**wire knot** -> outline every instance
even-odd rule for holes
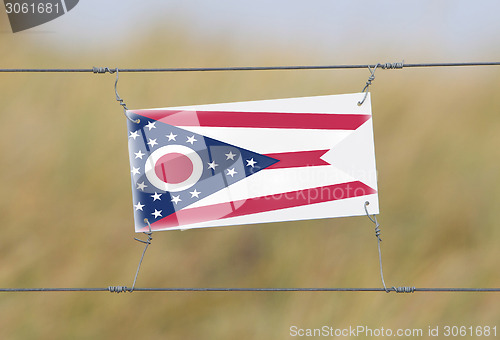
[[[147,240],[142,240],[137,238],[133,238],[137,241],[148,245],[151,244],[152,239],[153,239],[151,235],[152,235],[152,232],[144,232],[144,234],[148,236]]]
[[[365,89],[364,87],[363,92],[372,84],[372,82],[375,78],[374,74],[371,74],[368,79],[365,85]]]
[[[123,286],[109,286],[108,289],[109,292],[114,293],[119,293],[117,294],[124,292],[133,292],[127,288],[129,287]]]
[[[375,228],[375,235],[380,242],[382,241],[381,237],[380,236],[381,232],[380,225],[379,226],[378,221]]]
[[[115,91],[115,96],[116,100],[122,107],[124,111],[124,113],[127,119],[134,123],[140,123],[140,120],[138,119],[135,120],[129,117],[129,115],[127,111],[128,109],[124,101],[119,95],[117,91],[117,85],[119,78],[119,69],[117,68],[101,67],[93,67],[92,70],[94,74],[103,74],[108,73],[112,74],[116,73],[116,78],[114,87]]]
[[[363,94],[364,92],[364,96],[362,100],[360,101],[358,101],[357,105],[360,106],[364,103],[367,97],[368,91],[369,86],[373,83],[372,82],[375,78],[375,72],[377,68],[378,67],[382,65],[380,64],[376,64],[373,69],[369,66],[368,67],[369,70],[371,74],[366,82],[365,86],[362,91]]]
[[[118,69],[114,69],[106,67],[93,67],[92,71],[93,71],[94,74],[98,74],[96,73],[103,74],[108,73],[112,74],[118,71],[116,70]]]
[[[137,279],[141,265],[148,247],[151,243],[152,239],[152,233],[151,225],[148,219],[146,218],[145,217],[144,221],[148,226],[148,232],[142,232],[148,237],[146,241],[136,238],[134,238],[135,240],[145,244],[145,245],[139,264],[137,268],[132,287],[127,291],[132,292],[134,291]]]
[[[416,288],[414,286],[412,287],[392,287],[392,289],[394,292],[399,293],[414,293],[414,292]],[[386,290],[386,291],[388,294],[391,290]]]
[[[402,62],[388,63],[380,64],[379,67],[381,67],[383,69],[402,69],[404,66],[404,59]]]
[[[371,221],[371,222],[375,224],[375,235],[380,243],[382,240],[380,236],[381,232],[380,225],[375,215],[374,214],[372,218],[368,212],[367,207],[369,204],[369,203],[367,200],[364,205],[365,210],[366,214]]]
[[[117,68],[113,69],[105,68],[104,74],[107,70],[110,74],[116,73],[116,78],[114,87],[115,91],[115,96],[116,100],[123,109],[124,110],[124,114],[129,121],[137,124],[140,123],[140,119],[135,119],[130,118],[128,111],[128,109],[124,101],[119,95],[117,90],[117,86],[119,78],[119,69]],[[101,70],[103,68],[101,68],[97,70]]]

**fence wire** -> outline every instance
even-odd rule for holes
[[[111,286],[106,288],[0,288],[0,293],[39,292],[113,292],[111,293],[134,292],[381,292],[388,293],[392,292],[399,293],[413,293],[420,292],[424,293],[437,292],[463,292],[478,293],[493,292],[500,293],[500,288],[427,288],[405,287],[399,287],[399,289],[387,291],[383,288],[174,288],[176,287],[168,288],[144,288],[136,287],[132,290],[123,286]]]
[[[7,73],[87,73],[113,73],[117,71],[122,72],[202,72],[227,71],[256,71],[279,70],[316,70],[349,69],[362,69],[378,67],[384,69],[420,68],[427,67],[453,67],[476,66],[500,66],[500,62],[459,62],[437,63],[411,63],[398,62],[394,63],[358,64],[328,65],[308,65],[286,66],[247,66],[225,67],[190,67],[168,68],[116,68],[104,67],[82,68],[8,68],[0,69],[0,72]]]
[[[97,74],[125,72],[204,72],[231,71],[260,71],[283,70],[323,70],[346,69],[392,69],[438,67],[460,67],[483,66],[500,66],[500,62],[458,62],[436,63],[411,63],[397,62],[395,63],[357,64],[329,65],[308,65],[286,66],[247,66],[225,67],[189,67],[167,68],[114,68],[104,67],[82,68],[6,68],[0,69],[0,73],[92,73]],[[0,293],[57,292],[109,292],[113,293],[138,292],[362,292],[407,293],[456,292],[483,293],[500,293],[500,288],[421,288],[413,287],[369,288],[174,288],[157,288],[149,287],[143,288],[135,287],[135,279],[134,284],[131,288],[124,286],[109,286],[105,288],[0,288]]]

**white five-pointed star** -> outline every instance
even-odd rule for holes
[[[199,194],[201,194],[201,192],[198,192],[195,188],[194,191],[190,192],[191,196],[191,198],[195,198],[193,197],[199,198]]]
[[[146,126],[149,130],[150,131],[154,128],[156,128],[155,123],[157,122],[152,122],[150,121]]]
[[[159,144],[155,141],[158,139],[149,139],[149,141],[150,142],[146,143],[152,147],[155,147],[153,146]]]
[[[137,189],[140,190],[144,191],[144,189],[148,186],[146,185],[145,185],[144,181],[141,183],[137,183]]]
[[[253,160],[255,159],[251,158],[250,160],[246,160],[247,164],[246,166],[252,166],[250,167],[254,168],[254,166],[257,162]]]
[[[166,135],[166,136],[168,139],[168,141],[176,141],[176,139],[174,139],[178,136],[176,135],[174,135],[171,131],[169,135]]]
[[[180,195],[176,195],[178,196],[172,196],[172,198],[171,202],[174,202],[176,204],[181,201],[183,200],[180,199]]]
[[[210,162],[212,163],[208,163],[208,169],[213,169],[214,171],[216,166],[217,168],[218,164],[215,163],[215,161]]]
[[[136,211],[140,210],[143,211],[143,207],[146,205],[142,205],[139,201],[136,205],[134,205]]]
[[[135,140],[138,136],[139,138],[139,133],[138,135],[137,131],[131,132],[130,130],[130,134],[129,138],[133,138]]]
[[[186,143],[190,143],[192,146],[197,140],[195,138],[194,134],[192,137],[188,137]]]
[[[225,160],[230,160],[228,159],[234,160],[234,158],[236,155],[237,154],[233,154],[231,151],[227,154],[224,155],[228,158]]]
[[[137,168],[133,167],[133,170],[132,168],[131,172],[133,175],[140,174],[140,168]]]
[[[227,174],[225,175],[229,176],[234,177],[235,173],[236,175],[237,173],[233,167],[232,169],[228,169],[227,172]]]
[[[139,158],[142,159],[142,158],[145,154],[141,152],[143,151],[139,150],[139,152],[133,154],[135,154],[135,159]]]
[[[158,194],[156,191],[153,196],[152,194],[151,196],[153,199],[153,201],[160,200],[162,199],[160,198],[162,195],[163,194]]]
[[[152,213],[150,214],[154,215],[155,218],[162,217],[161,212],[162,214],[162,210],[158,211],[156,208],[155,211]]]

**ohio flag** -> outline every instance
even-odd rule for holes
[[[370,97],[360,106],[356,105],[364,93],[297,98],[127,111],[132,120],[139,119],[140,123],[128,122],[128,131],[135,229],[139,232],[148,230],[146,218],[153,230],[170,230],[284,221],[364,215],[364,205],[367,200],[370,204],[370,213],[378,214],[378,199]]]

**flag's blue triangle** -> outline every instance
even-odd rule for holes
[[[129,145],[135,220],[142,221],[146,218],[152,223],[162,218],[170,215],[196,202],[252,175],[278,162],[276,159],[218,140],[145,117],[136,116],[140,118],[140,123],[128,122]],[[155,182],[151,180],[151,172],[157,170],[158,177],[166,181],[168,176],[164,173],[174,170],[159,167],[169,164],[156,159],[156,163],[152,164],[153,157],[149,157],[157,150],[173,150],[164,147],[171,145],[182,150],[187,150],[191,158],[180,156],[183,161],[169,163],[180,166],[173,172],[182,180],[194,171],[198,172],[199,178],[189,186],[180,190],[169,190]],[[145,173],[149,162],[149,176]],[[199,160],[191,163],[190,158]]]

